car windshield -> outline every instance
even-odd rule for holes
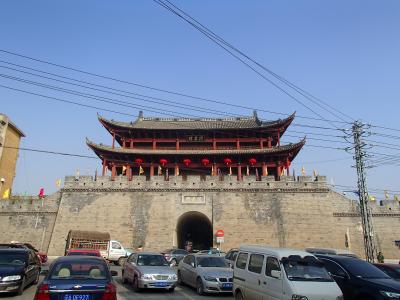
[[[27,261],[27,255],[22,253],[2,252],[1,251],[0,258],[0,264],[13,265],[25,265]]]
[[[327,281],[331,282],[333,280],[327,271],[324,267],[322,263],[315,258],[310,256],[310,257],[301,258],[300,256],[289,256],[289,258],[283,258],[282,261],[286,274],[289,280],[294,281]]]
[[[99,254],[95,252],[70,252],[69,251],[68,256],[81,256],[79,255],[88,256],[97,256],[98,258]]]
[[[387,275],[382,271],[370,263],[367,262],[359,259],[346,259],[341,262],[348,272],[355,276],[360,278],[371,279],[384,279],[391,278]]]
[[[140,266],[169,266],[168,262],[167,261],[163,255],[139,255],[137,261],[137,265]]]
[[[219,257],[197,257],[197,266],[200,267],[220,267],[224,268],[229,266],[227,264],[224,259],[225,258]]]
[[[108,267],[106,264],[99,261],[78,260],[76,261],[68,261],[56,262],[50,271],[48,275],[50,279],[56,279],[63,280],[78,279],[76,280],[85,279],[91,280],[108,279],[109,275]]]

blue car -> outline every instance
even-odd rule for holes
[[[106,261],[102,258],[98,257],[84,256],[65,256],[57,259],[52,263],[46,276],[42,282],[38,287],[36,293],[35,300],[117,300],[116,287],[113,281],[112,276],[118,275],[116,271],[110,271]]]

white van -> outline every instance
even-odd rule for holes
[[[343,298],[341,290],[326,270],[321,262],[313,255],[304,251],[290,249],[265,247],[261,246],[241,245],[235,262],[233,278],[233,292],[236,300],[263,300],[276,299],[299,300],[342,300]]]

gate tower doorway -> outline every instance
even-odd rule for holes
[[[193,250],[203,250],[210,249],[213,245],[213,230],[211,222],[207,216],[202,213],[195,211],[191,211],[185,213],[179,217],[176,230],[177,234],[177,240],[178,248],[185,249],[185,243],[190,240],[193,244]]]

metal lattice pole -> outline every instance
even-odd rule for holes
[[[364,162],[366,155],[364,148],[366,144],[362,141],[362,137],[365,133],[364,129],[364,125],[359,121],[355,121],[352,128],[354,143],[356,165],[358,180],[358,190],[359,202],[361,217],[364,241],[364,244],[366,260],[370,262],[374,262],[376,256],[376,252],[374,240],[374,235],[371,215],[371,211],[369,205],[369,197],[367,189],[366,180],[365,166]]]

